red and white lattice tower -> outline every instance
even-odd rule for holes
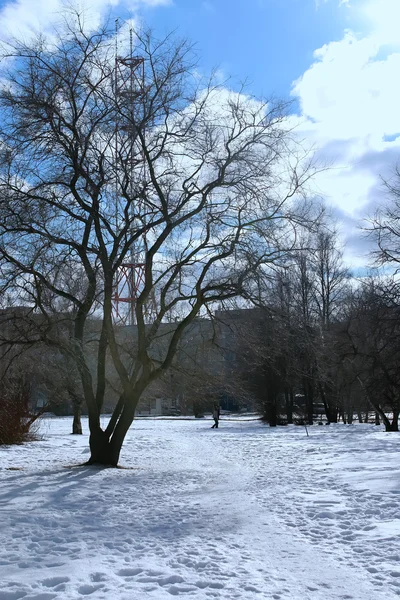
[[[144,59],[133,55],[133,33],[130,29],[130,51],[128,57],[122,57],[118,55],[118,20],[116,20],[116,41],[114,91],[117,108],[116,113],[114,158],[115,180],[115,220],[117,230],[124,214],[125,200],[121,200],[119,174],[123,169],[129,173],[130,182],[128,188],[133,196],[133,184],[134,174],[138,175],[142,171],[141,175],[144,180],[144,158],[137,141],[137,133],[134,126],[135,120],[141,116],[137,112],[142,110],[145,92],[144,85]],[[135,323],[135,307],[137,299],[144,285],[145,269],[145,255],[146,241],[143,237],[135,241],[130,249],[127,260],[122,263],[115,275],[113,289],[113,319],[115,324],[124,325],[131,325]],[[131,216],[135,212],[140,212],[140,206],[132,204],[129,211]],[[133,234],[135,227],[135,222],[130,226]]]

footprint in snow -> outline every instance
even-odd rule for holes
[[[139,568],[124,568],[126,569],[122,569],[117,572],[117,575],[124,577],[128,577],[137,575],[143,572],[143,569]]]
[[[92,582],[96,582],[94,583],[105,581],[107,580],[107,575],[104,573],[99,572],[91,574],[90,579],[91,577]]]
[[[89,595],[93,593],[104,586],[100,585],[92,585],[86,584],[81,586],[78,589],[79,594],[84,595]]]
[[[42,586],[55,588],[57,586],[63,583],[66,583],[70,581],[70,577],[53,577],[41,581]]]

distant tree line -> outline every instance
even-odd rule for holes
[[[299,248],[286,257],[286,262],[258,279],[249,298],[258,309],[248,323],[235,324],[234,351],[239,368],[235,367],[243,394],[254,398],[259,411],[266,422],[273,426],[296,421],[311,424],[323,417],[324,422],[335,423],[340,419],[351,424],[356,416],[361,423],[371,414],[377,424],[383,423],[387,431],[397,431],[400,403],[400,287],[396,267],[399,260],[400,229],[396,227],[400,219],[399,193],[391,186],[392,201],[371,219],[365,233],[375,240],[374,264],[387,267],[383,274],[374,269],[364,277],[354,277],[343,261],[343,244],[333,223],[328,219],[300,241]]]

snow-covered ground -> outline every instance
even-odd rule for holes
[[[70,419],[46,419],[42,423],[42,440],[21,446],[0,449],[0,600],[76,600],[88,596],[94,599],[117,600],[167,599],[176,596],[199,599],[338,600],[389,600],[400,597],[400,436],[370,425],[312,427],[308,438],[303,427],[269,428],[258,422],[222,420],[220,430],[210,430],[210,420],[136,420],[122,452],[121,464],[133,469],[70,468],[87,458],[87,436],[70,436]]]

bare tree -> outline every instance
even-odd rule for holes
[[[41,38],[28,45],[19,41],[8,47],[0,94],[2,155],[0,175],[0,250],[2,281],[10,296],[30,305],[41,318],[40,339],[59,346],[73,359],[78,370],[89,417],[91,462],[117,466],[123,441],[134,417],[135,409],[144,391],[170,368],[185,329],[205,308],[243,293],[250,275],[277,260],[293,235],[293,226],[299,219],[292,204],[315,170],[295,143],[286,123],[286,105],[275,101],[263,103],[241,93],[234,93],[197,78],[189,45],[169,37],[159,41],[146,31],[134,32],[134,55],[118,63],[121,69],[131,69],[134,61],[143,67],[142,84],[133,84],[129,96],[119,94],[115,65],[114,40],[106,27],[88,35],[77,16],[47,42]],[[144,264],[144,281],[135,303],[135,325],[130,354],[121,349],[119,338],[121,331],[112,320],[115,279],[123,263],[140,251]],[[119,397],[107,427],[101,428],[100,415],[107,391],[107,369],[110,361],[119,381]],[[98,331],[97,343],[89,348],[88,339]],[[166,336],[163,323],[175,323]],[[156,293],[157,299],[149,316],[149,304]],[[78,286],[69,285],[79,276]]]
[[[400,412],[400,380],[398,366],[400,354],[400,322],[399,291],[397,282],[389,279],[379,280],[369,279],[355,294],[354,304],[347,323],[347,344],[343,346],[347,359],[351,364],[353,379],[358,385],[369,404],[383,422],[387,431],[398,431],[398,420]]]
[[[344,297],[344,293],[346,288],[345,284],[349,277],[349,269],[344,265],[343,258],[343,253],[340,247],[340,243],[337,229],[324,227],[319,229],[315,237],[315,244],[314,255],[312,260],[315,277],[314,290],[314,296],[320,324],[327,330],[332,321],[336,319],[340,313],[340,304]]]
[[[398,397],[398,383],[396,362],[398,358],[398,331],[400,322],[398,277],[400,258],[400,169],[397,164],[391,179],[383,182],[386,190],[386,198],[380,205],[366,227],[367,235],[376,243],[372,253],[374,267],[385,267],[384,276],[371,276],[364,286],[356,304],[359,311],[364,310],[365,315],[364,326],[357,329],[357,338],[361,336],[366,323],[369,323],[368,339],[362,354],[369,370],[365,377],[359,377],[359,382],[377,415],[377,420],[382,419],[387,430],[398,430],[398,417],[400,408]],[[392,422],[384,412],[385,406],[392,412]],[[353,347],[359,352],[359,346],[353,333]],[[373,387],[374,381],[377,387],[372,390],[366,387],[366,381]],[[376,376],[371,380],[372,373]],[[365,306],[367,298],[369,305]]]
[[[318,329],[317,340],[316,365],[319,394],[324,407],[328,422],[336,422],[341,411],[341,396],[339,392],[338,367],[340,360],[336,351],[337,338],[334,324],[341,319],[341,304],[346,294],[349,271],[345,266],[343,260],[343,254],[337,230],[332,223],[328,223],[319,229],[315,237],[315,247],[313,259],[314,283],[314,299],[317,315],[316,325]]]
[[[373,250],[372,255],[377,265],[381,265],[392,264],[397,270],[400,263],[400,168],[398,165],[391,180],[384,183],[387,194],[386,201],[381,203],[374,216],[369,219],[369,224],[366,231],[376,244],[376,248]]]

